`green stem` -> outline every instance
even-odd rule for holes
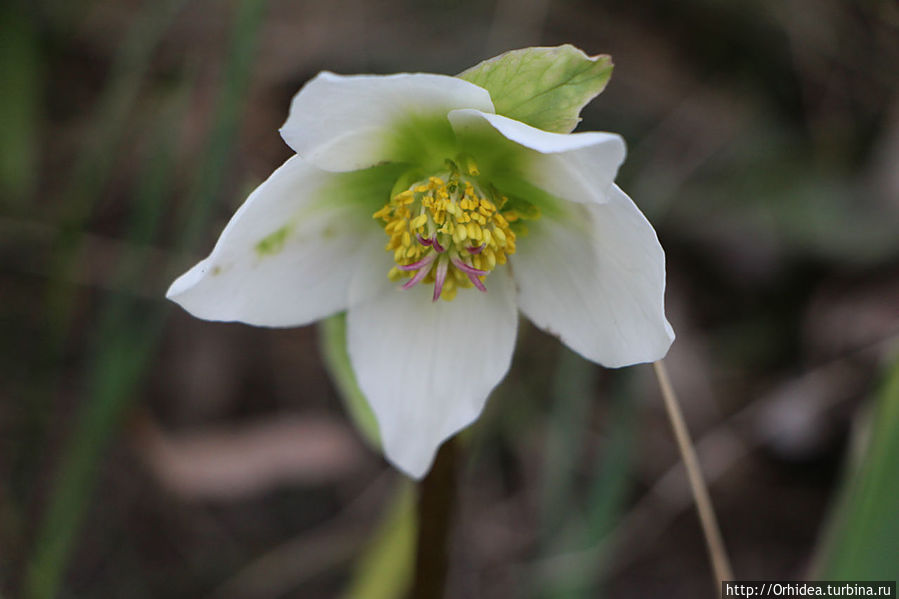
[[[443,599],[449,560],[449,545],[452,515],[456,497],[456,466],[458,450],[456,439],[449,439],[440,449],[430,472],[421,483],[418,507],[418,530],[415,572],[410,597],[414,599]]]

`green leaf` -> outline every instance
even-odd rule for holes
[[[342,313],[323,320],[319,327],[319,340],[326,368],[333,381],[350,417],[365,439],[375,448],[380,448],[379,428],[373,412],[366,398],[358,386],[348,355],[346,345],[346,315]]]
[[[458,77],[484,88],[489,92],[497,113],[547,131],[562,133],[570,133],[580,121],[579,114],[582,108],[605,88],[613,69],[611,57],[607,55],[589,56],[576,47],[567,44],[556,47],[537,47],[510,51],[481,63],[461,73]]]
[[[832,516],[818,564],[816,578],[836,580],[895,580],[899,575],[899,513],[896,508],[899,495],[899,391],[899,359],[892,366],[881,389],[870,423],[869,438],[860,460],[848,477],[848,482]]]

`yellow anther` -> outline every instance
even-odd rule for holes
[[[502,228],[494,228],[493,234],[496,238],[498,243],[501,245],[505,244],[507,238]]]
[[[493,250],[489,248],[485,248],[483,252],[484,257],[490,270],[494,269],[497,263],[496,258]]]

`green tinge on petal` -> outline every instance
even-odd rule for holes
[[[398,194],[408,189],[417,182],[425,178],[426,174],[420,167],[412,167],[399,176],[396,180],[390,192],[390,198],[392,198]]]
[[[445,112],[437,114],[412,114],[393,125],[391,138],[384,141],[389,145],[389,155],[394,157],[394,161],[421,168],[426,171],[437,171],[443,168],[445,160],[458,152],[456,137]]]
[[[326,368],[333,381],[350,417],[367,442],[375,448],[380,448],[380,434],[375,416],[366,398],[359,387],[348,356],[346,340],[346,315],[342,313],[321,321],[319,328],[319,340]]]
[[[361,170],[342,173],[335,173],[330,183],[321,191],[320,206],[332,206],[336,203],[350,204],[367,218],[374,212],[385,204],[397,179],[405,173],[409,168],[406,164],[387,163]]]
[[[253,248],[260,259],[279,254],[294,233],[297,224],[310,219],[320,218],[325,214],[332,214],[339,209],[354,223],[344,222],[343,226],[371,225],[371,214],[379,208],[389,199],[392,186],[409,168],[401,164],[383,164],[365,169],[343,173],[334,173],[326,184],[314,192],[316,196],[303,206],[301,211],[291,215],[286,223],[257,240]],[[337,233],[334,223],[320,232],[324,239]]]
[[[557,219],[562,217],[565,201],[537,187],[518,176],[510,173],[496,173],[491,177],[491,182],[501,194],[507,197],[511,203],[506,208],[517,210],[525,219],[534,219],[543,214]]]
[[[480,172],[480,181],[490,182],[495,175],[505,173],[520,173],[527,172],[530,162],[528,149],[507,139],[488,126],[481,128],[467,131],[458,138],[458,146],[465,156],[470,156]]]
[[[255,250],[260,256],[277,254],[282,250],[286,241],[289,236],[292,229],[291,225],[285,225],[265,237],[255,244]]]
[[[582,108],[605,88],[613,69],[611,58],[607,55],[589,56],[576,47],[568,44],[556,47],[536,47],[510,51],[480,63],[457,76],[489,91],[497,113],[550,132],[570,133],[580,121],[579,114]]]

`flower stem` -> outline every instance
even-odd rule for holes
[[[678,401],[672,386],[664,364],[661,360],[653,363],[655,372],[659,382],[665,405],[686,470],[707,546],[717,585],[717,590],[720,597],[721,589],[720,582],[733,579],[733,573],[707,488],[703,478],[698,460]]]
[[[456,438],[452,438],[443,444],[429,473],[421,483],[418,507],[418,530],[416,559],[414,577],[410,597],[414,599],[440,599],[444,597],[448,566],[449,548],[452,514],[456,497],[456,465],[458,449]]]

